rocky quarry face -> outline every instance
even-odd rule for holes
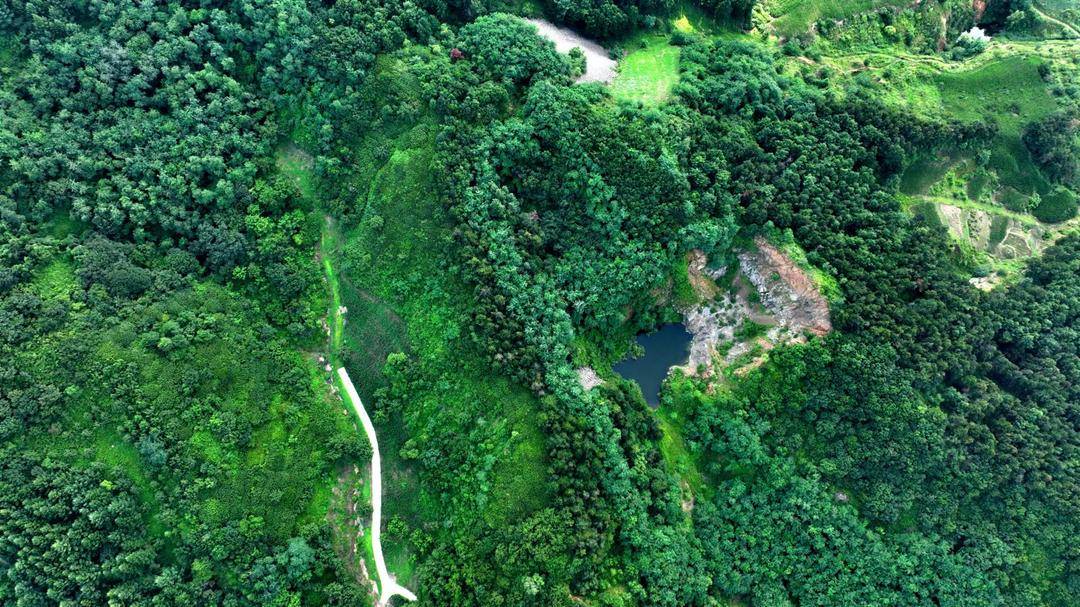
[[[722,368],[735,367],[735,373],[744,373],[764,362],[768,351],[779,344],[805,341],[807,335],[823,335],[832,330],[828,302],[809,275],[782,252],[762,238],[755,239],[756,250],[742,252],[737,256],[739,268],[731,282],[724,281],[728,268],[709,269],[706,255],[697,249],[689,254],[689,280],[702,303],[684,311],[684,323],[692,336],[689,363],[682,369],[687,373],[710,377]]]
[[[819,336],[827,333],[832,329],[827,299],[822,296],[812,278],[778,249],[759,237],[755,242],[757,246],[757,252],[748,252],[739,253],[740,269],[756,288],[764,305],[775,317],[778,324],[795,333],[809,332]]]

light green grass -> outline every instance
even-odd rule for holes
[[[927,195],[931,188],[946,175],[956,160],[952,158],[938,158],[930,156],[920,156],[911,161],[902,174],[899,186],[901,193],[912,195]]]
[[[711,490],[698,468],[695,458],[691,453],[682,434],[682,422],[676,412],[660,412],[657,418],[663,434],[659,445],[661,453],[670,471],[684,481],[696,499],[707,497],[711,494]]]
[[[1015,220],[1027,226],[1032,226],[1038,223],[1032,216],[1011,211],[996,205],[982,203],[966,199],[944,198],[937,198],[930,196],[913,197],[902,195],[899,199],[905,208],[924,203],[931,203],[937,205],[949,205],[965,209],[973,209],[983,211],[994,216],[999,216]]]
[[[36,273],[31,284],[32,290],[44,299],[48,300],[67,297],[75,287],[75,275],[71,261],[65,256],[58,256],[47,265]]]
[[[337,312],[341,305],[340,283],[337,271],[333,262],[337,239],[335,232],[331,224],[324,231],[320,244],[323,268],[330,292],[330,308],[327,318],[330,327],[328,355],[332,364],[337,366],[344,335],[342,316]]]
[[[697,399],[702,396],[693,380],[677,372],[665,384],[665,389],[671,397],[655,412],[663,434],[659,446],[665,462],[671,472],[683,481],[695,500],[712,500],[715,483],[703,473],[703,467],[684,437],[684,426],[690,417],[690,412],[698,403]]]
[[[1025,194],[1049,192],[1050,185],[1039,171],[1021,140],[1021,134],[1025,125],[1045,117],[1054,111],[1057,105],[1037,71],[1041,61],[1038,57],[1013,55],[988,63],[970,71],[949,72],[938,74],[935,80],[941,92],[943,109],[951,115],[965,121],[973,121],[989,118],[994,119],[1001,129],[993,144],[990,165],[998,174],[1003,185],[1011,187]]]
[[[345,357],[355,352],[360,360],[372,354],[371,333],[385,335],[388,342],[369,364],[380,369],[393,345],[408,349],[440,381],[413,397],[410,409],[415,416],[404,421],[416,431],[428,416],[440,415],[445,408],[475,412],[485,436],[499,438],[486,445],[491,457],[475,463],[480,478],[481,506],[486,518],[505,519],[532,509],[544,501],[536,491],[544,479],[542,438],[534,421],[535,401],[526,391],[491,373],[461,342],[466,315],[460,306],[468,296],[463,287],[446,274],[444,267],[452,252],[445,247],[446,222],[439,214],[431,167],[433,159],[435,128],[423,122],[394,140],[395,149],[372,179],[361,223],[348,234],[345,247],[346,264],[341,283],[352,286],[369,300],[366,314],[354,317],[350,312],[345,333]],[[400,445],[413,434],[391,429],[388,461],[394,461]],[[416,501],[409,497],[410,509],[416,509]],[[402,477],[408,490],[410,474]],[[395,494],[392,485],[388,483],[388,496]]]
[[[968,121],[973,121],[990,117],[996,119],[1005,135],[1019,135],[1022,125],[1052,113],[1056,107],[1056,103],[1038,72],[1038,67],[1043,60],[1033,56],[1009,55],[969,70],[938,73],[933,80],[941,91],[943,108],[955,117]]]
[[[276,165],[279,171],[291,180],[305,197],[311,197],[314,192],[314,184],[313,169],[314,161],[310,154],[293,144],[289,143],[279,148],[276,157]]]
[[[612,96],[618,101],[641,102],[647,105],[656,105],[666,101],[679,78],[679,47],[670,45],[666,36],[647,36],[630,45],[631,51],[619,64],[618,73],[610,88]],[[644,48],[635,48],[642,44]]]
[[[931,120],[950,118],[966,122],[989,120],[998,124],[998,134],[990,143],[988,169],[997,175],[998,188],[993,193],[987,190],[986,172],[975,170],[973,156],[915,158],[901,177],[900,188],[903,193],[914,195],[940,195],[944,180],[951,178],[958,167],[965,167],[963,179],[980,179],[977,190],[981,198],[1000,200],[1007,190],[1025,198],[1036,192],[1045,197],[1053,188],[1038,169],[1020,138],[1025,127],[1055,111],[1057,104],[1039,73],[1039,67],[1045,60],[1026,47],[1011,47],[1008,53],[985,54],[959,66],[939,65],[921,60],[894,58],[878,71],[886,102]],[[958,202],[967,197],[962,188],[951,187]]]
[[[124,440],[113,430],[100,429],[96,434],[93,443],[94,451],[94,459],[121,470],[126,477],[132,481],[140,501],[148,506],[147,524],[149,533],[156,537],[163,537],[164,527],[157,518],[158,503],[154,495],[154,489],[148,477],[144,472],[139,453],[134,446]]]
[[[821,19],[833,19],[837,20],[885,6],[904,5],[911,4],[910,0],[773,0],[765,4],[767,9],[775,18],[772,25],[778,34],[785,37],[791,37],[808,31],[815,22]]]
[[[718,20],[690,0],[680,0],[671,13],[670,24],[672,29],[686,33],[696,33],[707,35],[723,36],[725,34],[741,33],[739,30]]]

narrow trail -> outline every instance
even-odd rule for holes
[[[373,552],[379,579],[380,592],[379,605],[387,605],[393,596],[401,596],[410,601],[416,601],[416,596],[406,588],[397,583],[395,578],[389,573],[385,564],[381,542],[382,479],[381,474],[381,458],[375,429],[345,368],[339,366],[337,374],[345,390],[346,395],[357,415],[360,419],[372,448],[371,472],[372,470],[371,487],[372,519],[370,528]]]
[[[387,606],[393,596],[400,596],[410,601],[416,601],[416,595],[398,583],[386,566],[381,541],[382,507],[382,489],[381,458],[375,428],[346,369],[339,365],[339,352],[343,342],[344,321],[342,314],[339,277],[330,258],[334,247],[332,235],[332,218],[327,216],[320,248],[322,262],[331,293],[331,308],[327,318],[329,333],[329,358],[345,397],[361,422],[372,449],[371,470],[371,496],[372,516],[370,525],[372,550],[377,572],[379,593],[378,605]]]
[[[972,71],[1000,59],[1005,55],[1017,53],[1044,56],[1048,56],[1080,50],[1080,40],[1073,38],[1025,41],[994,39],[983,53],[961,61],[947,60],[937,55],[922,55],[913,53],[866,50],[839,52],[826,54],[819,63],[829,62],[854,61],[871,57],[883,62],[870,68],[877,70],[883,69],[899,63],[905,63],[934,69],[942,73]]]
[[[1065,31],[1071,33],[1073,37],[1080,38],[1080,30],[1070,24],[1056,18],[1033,5],[1031,8],[1035,13],[1044,19],[1059,26]]]

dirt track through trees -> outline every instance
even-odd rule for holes
[[[370,528],[372,548],[379,580],[380,592],[379,605],[387,605],[393,596],[401,596],[411,601],[416,601],[416,596],[406,588],[397,583],[395,578],[389,573],[385,564],[381,541],[382,478],[381,473],[381,458],[375,429],[345,368],[341,367],[336,370],[345,391],[345,395],[361,422],[372,448],[371,473],[371,494],[372,516]]]
[[[371,470],[371,494],[372,516],[370,528],[372,548],[378,577],[379,594],[378,605],[387,606],[392,596],[400,596],[410,601],[415,601],[417,596],[397,582],[386,566],[381,543],[382,493],[381,458],[375,428],[345,368],[337,366],[339,352],[343,344],[343,322],[339,278],[332,262],[332,254],[335,248],[333,233],[333,220],[326,216],[320,253],[331,294],[331,304],[327,322],[330,368],[336,367],[336,373],[346,399],[360,420],[372,449]]]

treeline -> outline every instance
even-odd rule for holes
[[[21,214],[39,223],[55,212],[68,213],[108,237],[180,247],[195,254],[205,266],[224,275],[257,258],[244,217],[256,184],[283,133],[297,128],[311,134],[305,144],[319,151],[332,142],[332,123],[338,112],[354,110],[362,101],[349,93],[363,80],[379,52],[400,47],[409,33],[424,38],[438,25],[433,16],[409,2],[387,4],[350,0],[325,8],[301,2],[236,2],[217,7],[194,7],[157,3],[12,2],[3,28],[14,40],[17,68],[0,93],[0,109],[6,118],[0,140],[1,179]]]
[[[544,7],[556,20],[600,38],[611,38],[629,34],[640,28],[653,28],[659,26],[663,17],[672,15],[679,5],[673,0],[545,0]],[[715,18],[738,28],[747,28],[750,24],[750,15],[757,0],[696,0],[695,4]]]

